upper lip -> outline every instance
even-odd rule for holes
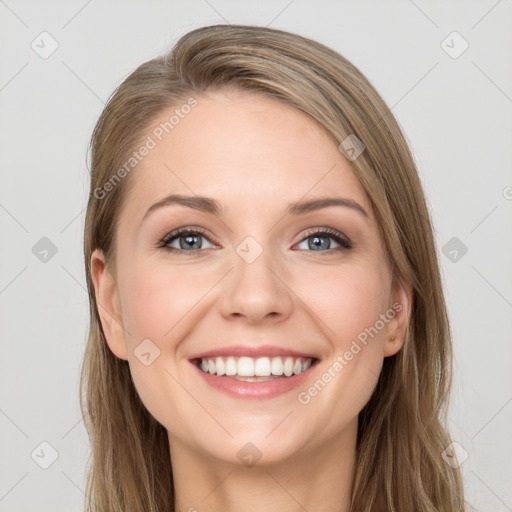
[[[228,356],[241,357],[245,356],[255,358],[269,356],[273,357],[276,356],[300,358],[299,357],[305,358],[318,359],[315,355],[297,351],[278,346],[270,345],[260,345],[256,346],[244,345],[236,345],[232,346],[227,346],[199,353],[189,358],[192,359],[211,358],[219,356],[230,357]]]

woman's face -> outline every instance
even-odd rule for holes
[[[128,361],[136,389],[149,412],[168,430],[170,441],[202,455],[240,464],[248,458],[271,463],[324,447],[356,430],[358,414],[372,395],[385,356],[393,355],[401,347],[408,311],[407,295],[394,285],[369,199],[339,149],[308,116],[262,95],[225,89],[196,97],[198,104],[159,140],[154,129],[169,119],[175,108],[162,113],[146,133],[155,143],[132,171],[131,185],[122,208],[116,233],[115,281],[106,270],[101,252],[92,254],[92,271],[104,331],[112,353]],[[255,369],[261,382],[238,380]],[[204,368],[236,375],[206,374],[199,366],[202,354]],[[293,374],[269,377],[268,372]]]

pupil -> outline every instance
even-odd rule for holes
[[[327,237],[323,237],[315,236],[313,238],[313,247],[316,248],[327,248],[328,250],[329,243]],[[323,243],[322,244],[322,239],[326,241]]]
[[[186,242],[184,243],[188,244],[189,248],[193,247],[195,243],[195,239],[198,238],[197,235],[188,235],[184,237]]]

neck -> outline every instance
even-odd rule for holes
[[[263,459],[251,467],[224,461],[211,457],[208,453],[194,451],[194,447],[182,444],[178,439],[169,436],[175,495],[175,512],[182,512],[258,512],[262,510],[269,512],[319,512],[327,510],[334,512],[350,512],[350,496],[354,470],[357,433],[357,417],[355,421],[322,446],[316,446],[292,454],[287,459],[271,464],[264,464]]]

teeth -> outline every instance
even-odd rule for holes
[[[216,371],[217,375],[221,376],[225,374],[225,365],[223,360],[221,357],[217,357],[216,360],[215,364],[216,366]]]
[[[232,357],[228,357],[225,366],[226,375],[228,376],[232,376],[237,374],[237,364],[236,360]]]
[[[273,357],[272,360],[271,367],[271,371],[272,375],[274,375],[278,376],[283,374],[283,366],[281,357]]]
[[[237,375],[244,377],[251,377],[255,376],[254,367],[254,359],[247,357],[241,357],[238,361],[238,368]]]
[[[257,376],[270,376],[271,374],[271,366],[270,359],[267,357],[261,357],[256,360],[254,366],[254,375]]]
[[[290,376],[293,374],[294,360],[293,358],[287,358],[285,359],[284,368],[284,374],[289,377]]]
[[[200,367],[202,371],[213,375],[222,376],[222,375],[231,376],[238,380],[244,380],[255,382],[265,380],[271,380],[271,376],[284,376],[289,377],[304,372],[312,365],[312,358],[276,357],[263,357],[257,358],[245,357],[230,357],[203,358],[200,362]],[[269,377],[266,379],[257,379],[257,377]]]

